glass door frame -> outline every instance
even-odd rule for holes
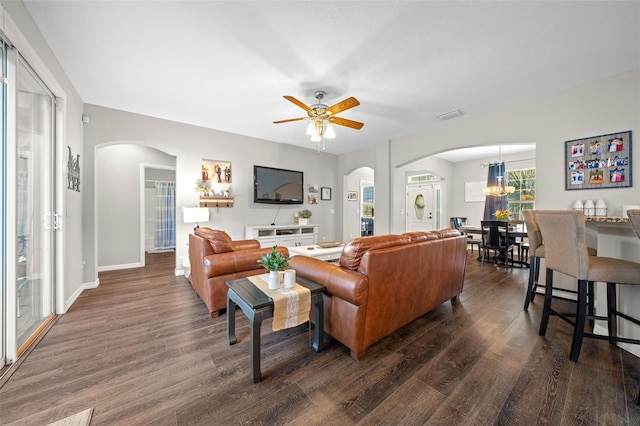
[[[64,252],[64,236],[58,232],[61,228],[58,212],[64,204],[64,200],[61,189],[62,175],[60,164],[63,117],[61,103],[44,79],[14,47],[7,50],[7,75],[9,83],[4,85],[4,113],[2,119],[4,130],[3,150],[2,213],[2,238],[3,262],[2,269],[3,287],[0,311],[2,335],[0,367],[15,362],[18,358],[54,318],[57,313],[64,312],[63,287],[64,268],[63,257],[59,254]],[[51,277],[49,287],[51,301],[50,310],[44,320],[22,345],[18,345],[17,316],[18,311],[17,300],[17,212],[18,202],[17,185],[12,184],[16,179],[18,168],[18,136],[17,127],[18,66],[19,62],[44,86],[53,99],[51,114],[51,137],[49,157],[51,167],[49,178],[52,183],[48,210],[46,214],[50,216],[50,271]]]

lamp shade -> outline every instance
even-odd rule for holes
[[[184,223],[190,223],[209,222],[209,208],[205,207],[183,207],[183,219]]]

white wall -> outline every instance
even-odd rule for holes
[[[84,232],[87,261],[85,280],[92,281],[97,279],[97,261],[95,249],[97,240],[94,207],[95,187],[94,176],[96,160],[95,151],[99,146],[125,142],[154,148],[176,157],[176,203],[177,207],[176,248],[176,272],[180,273],[183,261],[187,256],[187,243],[191,225],[182,223],[181,207],[197,205],[199,195],[195,192],[196,180],[200,174],[202,158],[227,161],[232,163],[231,195],[234,199],[234,208],[212,208],[210,222],[202,225],[225,230],[234,239],[244,239],[244,225],[262,225],[272,223],[278,210],[278,206],[253,203],[253,164],[304,171],[305,187],[309,184],[332,188],[334,193],[331,201],[319,200],[317,205],[302,204],[282,206],[275,224],[292,224],[295,212],[307,208],[313,212],[312,223],[319,225],[319,239],[334,240],[339,239],[336,223],[337,207],[338,158],[333,155],[295,147],[199,127],[91,105],[85,105],[85,112],[90,118],[90,123],[85,125],[85,155],[88,190],[83,201],[86,218]],[[117,198],[106,197],[101,203],[117,202]]]
[[[437,128],[393,141],[391,145],[390,168],[397,169],[420,158],[457,148],[512,143],[536,143],[537,195],[536,206],[543,209],[556,208],[570,208],[576,199],[602,199],[611,207],[640,202],[640,194],[637,183],[635,187],[598,190],[564,191],[564,142],[573,139],[622,131],[631,130],[637,139],[640,131],[640,71],[635,71],[585,85],[518,105],[475,117],[462,117],[448,122]],[[394,215],[391,219],[391,232],[401,232],[404,228],[404,218],[398,214],[404,203],[404,197],[396,195],[403,191],[404,185],[401,174],[395,171],[391,183]],[[631,161],[636,165],[640,163],[640,150],[634,149]],[[349,158],[357,158],[359,153],[351,153]],[[369,160],[362,165],[369,165]]]

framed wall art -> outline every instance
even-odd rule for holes
[[[347,191],[347,200],[350,201],[357,201],[358,199],[358,192],[356,191]]]
[[[331,200],[331,188],[329,187],[322,187],[321,190],[321,200]]]
[[[632,131],[614,133],[567,141],[565,143],[565,190],[620,188],[632,187]]]
[[[201,167],[202,181],[206,183],[231,183],[231,162],[225,161],[203,159]]]

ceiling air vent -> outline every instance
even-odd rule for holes
[[[460,110],[455,110],[441,114],[436,117],[437,118],[441,120],[447,120],[461,116],[464,113]]]

